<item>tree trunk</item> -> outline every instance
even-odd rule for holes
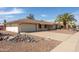
[[[67,25],[66,21],[64,19],[63,21],[64,29],[66,29]]]

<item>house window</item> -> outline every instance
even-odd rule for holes
[[[44,25],[44,28],[47,28],[47,25]]]
[[[41,24],[39,24],[39,28],[41,28]]]

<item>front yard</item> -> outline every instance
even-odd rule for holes
[[[75,33],[77,32],[70,31],[72,32],[65,30],[55,30],[51,31],[45,31],[39,32],[25,33],[25,34],[30,36],[30,38],[26,38],[28,37],[24,38],[24,35],[23,37],[19,36],[15,36],[18,34],[16,33],[4,31],[0,31],[1,33],[6,34],[4,33],[9,34],[15,38],[16,39],[9,39],[1,40],[0,43],[0,51],[6,51],[13,52],[14,51],[19,52],[17,51],[25,52],[23,51],[30,52],[45,52],[50,51],[56,47],[61,43],[69,38]],[[34,39],[30,39],[33,41],[29,41],[27,40],[31,38],[32,38]],[[22,33],[21,35],[23,35]],[[4,36],[3,37],[4,39]]]
[[[23,35],[18,35],[18,37],[16,33],[16,36],[13,32],[11,36],[11,31],[9,36],[8,34],[4,35],[6,32],[1,32],[4,34],[0,34],[0,51],[4,51],[2,52],[6,51],[7,53],[7,51],[12,52],[45,52],[49,51],[53,49],[61,43],[63,41],[52,40],[50,39],[46,40],[46,38],[44,38],[37,36],[32,35],[28,34],[30,35],[26,34],[26,36],[22,34]],[[5,38],[7,36],[10,38]],[[7,33],[8,33],[8,32],[7,31]],[[13,34],[14,34],[14,35],[13,36]],[[27,37],[27,35],[28,35],[28,36]]]

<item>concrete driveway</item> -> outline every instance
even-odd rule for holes
[[[37,32],[29,33],[29,34],[41,37],[46,38],[54,39],[55,40],[62,41],[67,40],[70,36],[71,38],[72,34],[67,34],[61,33],[57,33],[49,31],[45,31],[43,32]]]
[[[57,33],[49,31],[44,31],[46,32],[37,32],[29,33],[29,34],[42,37],[47,38],[54,39],[52,40],[64,41],[56,47],[49,52],[79,52],[79,32],[73,33],[75,34],[69,34],[59,33],[55,32]]]
[[[50,51],[53,52],[79,52],[79,32],[77,33],[76,33],[73,35],[67,40],[63,42],[55,48]]]

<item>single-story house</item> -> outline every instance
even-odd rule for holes
[[[59,27],[60,26],[62,26],[60,24],[51,22],[42,21],[29,19],[19,19],[21,20],[11,21],[13,22],[8,22],[6,25],[6,31],[10,31],[19,33],[20,32],[30,32],[39,31],[43,31],[55,29]]]

